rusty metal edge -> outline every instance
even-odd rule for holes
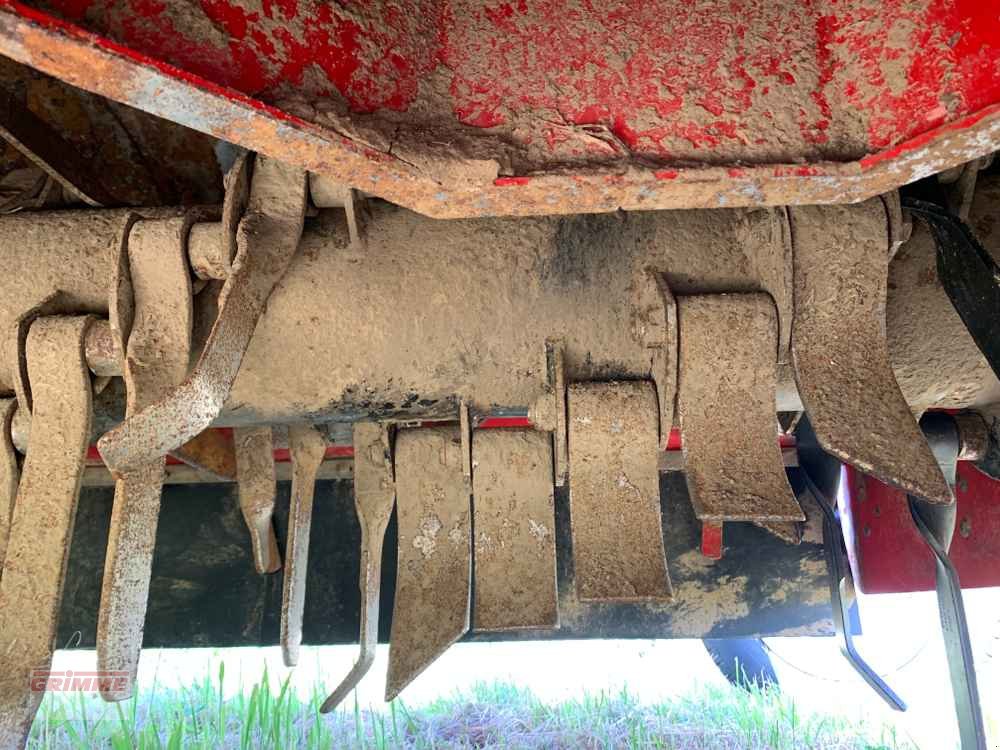
[[[631,167],[625,170],[551,174],[504,178],[488,184],[469,182],[467,187],[450,189],[393,156],[362,145],[330,129],[313,125],[254,99],[212,83],[163,62],[154,60],[13,0],[0,0],[0,53],[75,86],[334,179],[434,218],[582,213],[648,209],[730,207],[857,202],[990,153],[1000,147],[1000,101],[894,147],[853,162],[768,165],[679,169]]]

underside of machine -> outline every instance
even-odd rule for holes
[[[937,589],[963,748],[986,748],[960,586],[1000,586],[1000,335],[1000,17],[996,0],[820,0],[594,3],[584,0],[400,0],[341,4],[297,0],[0,0],[0,260],[0,748],[22,746],[42,697],[55,647],[95,647],[106,700],[131,696],[141,646],[280,645],[290,666],[304,643],[360,643],[358,662],[323,707],[334,709],[368,671],[379,640],[390,642],[388,700],[459,639],[835,635],[858,672],[895,709],[906,705],[857,654],[855,594]]]

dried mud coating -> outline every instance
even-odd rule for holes
[[[478,430],[473,435],[473,464],[475,591],[473,626],[476,631],[500,631],[530,628],[554,628],[558,626],[552,444],[550,434],[524,430]]]
[[[677,385],[677,368],[678,334],[676,304],[674,297],[664,276],[651,270],[646,287],[650,308],[649,325],[651,330],[647,333],[646,340],[651,359],[652,378],[656,386],[660,413],[659,426],[659,437],[661,448],[666,450],[666,444],[674,423]]]
[[[190,375],[168,394],[130,416],[118,427],[108,432],[98,443],[101,454],[110,470],[121,472],[165,455],[205,430],[219,414],[235,379],[247,347],[273,288],[284,274],[298,246],[303,224],[306,200],[306,176],[303,170],[284,165],[272,159],[256,158],[248,211],[238,229],[238,255],[220,296],[219,313],[199,358]]]
[[[73,311],[106,314],[114,255],[113,245],[108,240],[116,235],[119,225],[130,212],[124,211],[83,211],[67,212],[45,211],[41,212],[25,212],[4,218],[0,225],[0,245],[3,249],[4,265],[4,292],[0,297],[0,329],[7,338],[17,317],[42,301],[57,289],[63,292],[61,314]],[[13,387],[16,362],[8,352],[0,369],[0,388],[7,390]]]
[[[490,410],[493,406],[531,407],[549,386],[544,353],[547,342],[561,340],[568,382],[651,378],[651,348],[663,342],[663,305],[651,283],[649,269],[660,269],[674,294],[761,290],[790,302],[783,271],[790,249],[783,232],[783,210],[669,212],[665,211],[593,216],[435,221],[386,205],[374,205],[362,250],[351,247],[342,211],[325,212],[307,225],[299,254],[275,290],[255,332],[229,400],[233,423],[292,421],[301,413],[359,412],[372,419],[454,414],[456,401],[464,398],[472,409]],[[414,248],[434,248],[434,252],[414,252]]]
[[[1000,383],[969,333],[937,278],[936,240],[925,222],[914,217],[912,235],[893,258],[889,268],[886,325],[889,352],[895,377],[907,402],[916,416],[931,408],[961,408],[971,405],[985,405],[1000,401]],[[992,253],[994,258],[1000,258],[1000,182],[995,175],[980,176],[970,216],[970,223],[977,237]]]
[[[193,320],[192,297],[185,242],[190,222],[185,217],[134,223],[126,245],[132,303],[132,318],[125,347],[126,415],[130,415],[162,397],[185,376],[190,358]],[[125,691],[101,690],[105,700],[124,700],[132,695],[142,642],[166,458],[159,457],[121,474],[116,481],[98,620],[97,661],[100,670],[127,672],[131,678]]]
[[[292,482],[281,611],[280,638],[284,663],[289,667],[297,665],[301,645],[309,546],[316,476],[325,454],[326,440],[316,428],[310,425],[293,425],[288,428],[289,445],[292,464]]]
[[[471,536],[470,487],[462,473],[461,436],[457,428],[423,428],[402,430],[397,436],[395,454],[398,531],[398,569],[385,700],[391,700],[469,629],[471,584]]]
[[[775,359],[778,346],[776,310],[770,297],[762,294],[721,294],[678,297],[678,321],[680,337],[678,404],[687,483],[697,517],[707,521],[800,521],[805,519],[788,483],[778,440],[778,428],[775,410]]]
[[[31,689],[33,670],[49,670],[54,649],[63,585],[90,431],[91,409],[91,380],[82,355],[88,317],[50,317],[34,322],[27,341],[28,366],[34,397],[31,447],[25,459],[0,587],[0,748],[22,748],[44,693]]]
[[[355,422],[353,429],[354,465],[354,491],[356,511],[361,528],[360,570],[361,616],[359,642],[360,656],[348,674],[322,705],[321,712],[331,711],[349,695],[368,671],[374,661],[377,642],[382,551],[385,534],[395,502],[395,485],[393,477],[391,448],[387,426],[371,422]]]
[[[277,488],[272,431],[270,426],[262,427],[236,428],[234,432],[239,500],[242,513],[250,534],[255,566],[258,573],[263,574],[276,572],[281,566],[281,559],[277,546],[273,524],[273,518]]]
[[[802,530],[799,523],[791,522],[765,521],[757,521],[756,525],[772,534],[776,537],[789,544],[796,545],[801,543],[802,539]]]
[[[0,403],[0,449],[0,577],[5,558],[20,476],[14,447],[11,436],[11,424],[13,415],[17,408],[16,399],[2,399]]]
[[[878,198],[857,205],[789,208],[795,247],[794,318],[792,336],[792,359],[800,397],[822,447],[833,455],[884,482],[936,503],[952,502],[949,487],[897,383],[890,364],[885,332],[885,311],[889,245],[885,207]]]
[[[669,600],[672,592],[664,554],[658,472],[658,408],[655,389],[648,381],[581,383],[570,385],[567,398],[569,415],[570,511],[576,588],[580,601],[638,601]]]

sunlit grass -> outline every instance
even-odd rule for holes
[[[289,687],[289,679],[274,685],[266,671],[260,681],[231,698],[223,699],[224,663],[217,673],[203,676],[185,689],[157,690],[156,686],[128,701],[110,705],[84,693],[47,695],[34,725],[29,748],[142,748],[176,750],[183,748],[387,748],[506,748],[527,749],[594,748],[668,748],[680,750],[789,750],[801,748],[832,750],[894,750],[914,747],[908,740],[896,736],[892,728],[869,725],[841,717],[803,713],[792,698],[770,689],[739,690],[727,687],[699,686],[680,699],[646,705],[627,691],[591,694],[553,704],[543,703],[530,690],[504,683],[481,684],[418,709],[409,709],[400,699],[379,710],[363,708],[355,702],[325,717],[317,712],[327,690],[316,684],[306,700]]]

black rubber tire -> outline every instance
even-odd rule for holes
[[[702,639],[705,647],[722,674],[734,686],[746,688],[751,685],[778,688],[778,679],[768,653],[761,639],[743,638],[728,638],[726,639]]]

